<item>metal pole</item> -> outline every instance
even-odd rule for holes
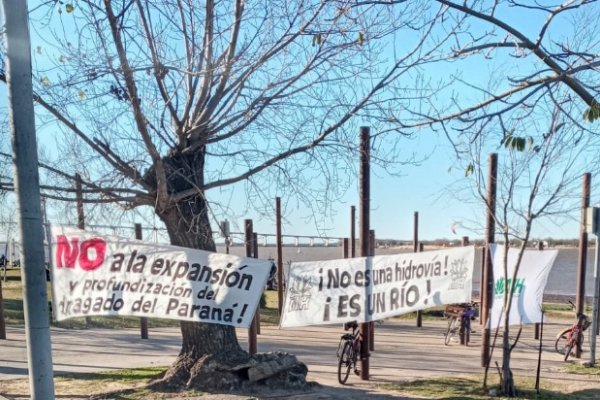
[[[282,243],[282,228],[281,205],[281,198],[276,196],[276,240],[277,262],[277,280],[278,302],[278,315],[281,316],[283,307],[283,291],[284,281],[283,266]]]
[[[597,335],[596,333],[599,327],[598,320],[599,305],[600,275],[599,271],[600,251],[600,241],[598,236],[596,236],[595,247],[595,260],[593,273],[594,279],[594,297],[593,302],[592,323],[590,337],[590,366],[594,366],[596,358],[596,351]]]
[[[484,267],[482,277],[483,283],[482,287],[483,291],[481,298],[481,313],[484,326],[482,339],[481,358],[481,365],[484,367],[488,366],[490,361],[490,339],[491,333],[488,326],[489,312],[493,281],[494,278],[490,253],[490,244],[495,243],[495,221],[494,217],[495,213],[496,203],[497,167],[497,153],[490,153],[488,163],[488,186],[486,204],[487,202],[486,231],[486,246]]]
[[[350,237],[350,241],[351,257],[352,258],[356,257],[356,233],[355,229],[356,213],[356,208],[355,206],[351,206],[350,228],[351,233]]]
[[[148,333],[148,318],[146,317],[141,317],[140,320],[140,331],[141,339],[147,339],[149,338]],[[138,241],[143,239],[142,230],[142,225],[139,223],[135,223],[134,226],[135,233],[135,237]]]
[[[27,1],[3,0],[6,68],[14,168],[15,173],[14,184],[18,208],[19,227],[21,240],[20,259],[22,263],[23,295],[30,391],[32,400],[43,400],[54,399],[53,372],[46,277],[44,265],[44,239],[43,224],[41,216],[38,162],[33,103],[31,56]]]
[[[253,257],[253,252],[254,248],[253,243],[253,224],[252,219],[245,219],[245,237],[246,257]],[[250,354],[257,354],[257,332],[256,321],[254,317],[248,331],[249,351]]]
[[[416,253],[419,251],[418,223],[419,219],[419,214],[416,210],[413,215],[413,252]],[[416,326],[418,327],[422,327],[422,313],[420,310],[416,312]]]
[[[584,313],[585,291],[585,283],[588,245],[587,247],[588,235],[586,231],[586,209],[590,204],[590,198],[591,176],[590,172],[583,175],[581,222],[580,229],[579,252],[577,275],[576,297],[575,308],[576,313]],[[576,346],[575,357],[580,358],[581,356],[581,350],[579,346]]]
[[[360,184],[359,188],[360,206],[360,234],[361,256],[368,257],[370,252],[369,246],[370,206],[370,133],[368,127],[360,127],[360,174],[359,178]],[[360,374],[362,380],[369,380],[369,340],[369,323],[360,323],[360,331],[362,339],[361,346],[361,363]]]

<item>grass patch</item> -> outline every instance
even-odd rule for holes
[[[88,381],[92,380],[99,383],[106,382],[119,382],[124,383],[147,382],[160,374],[166,370],[166,367],[150,367],[146,368],[140,368],[104,371],[89,373],[60,373],[55,375],[58,379],[65,381],[69,380],[74,381]]]
[[[564,366],[565,372],[570,373],[584,375],[600,376],[600,368],[597,364],[593,367],[586,366],[579,363],[571,363]]]
[[[397,384],[381,385],[380,388],[386,390],[399,392],[405,395],[413,395],[424,396],[430,398],[437,398],[452,399],[456,398],[473,399],[483,398],[484,392],[481,386],[481,381],[471,379],[436,378],[432,379],[423,379],[401,384]]]
[[[464,400],[507,399],[506,397],[490,395],[490,390],[500,394],[499,386],[492,386],[485,391],[482,387],[483,377],[472,376],[465,378],[438,378],[418,380],[406,383],[381,385],[380,389],[397,392],[407,396],[416,396],[434,399]],[[538,399],[543,400],[569,400],[573,399],[584,400],[598,399],[600,395],[600,389],[586,389],[573,392],[565,392],[560,383],[547,380],[542,380],[540,394],[536,393],[535,389],[528,389],[534,386],[535,380],[531,378],[516,378],[517,396],[511,399],[516,400]]]
[[[260,318],[261,324],[274,325],[279,325],[280,320],[278,312],[278,292],[275,290],[268,290],[264,292],[264,302],[261,302],[260,314]]]
[[[164,393],[153,392],[146,389],[146,385],[165,370],[165,367],[152,367],[150,368],[139,368],[86,373],[57,373],[54,378],[55,390],[58,398],[62,397],[69,398],[112,399],[117,400],[140,400],[144,399],[155,400],[167,398]],[[17,379],[15,380],[0,380],[0,394],[20,400],[29,398],[29,385],[27,379]],[[195,391],[194,395],[199,396],[203,393]]]
[[[88,328],[115,329],[119,329],[140,328],[140,318],[127,316],[122,317],[114,316],[110,317],[89,317],[88,321],[84,318],[73,318],[59,322],[55,321],[51,322],[52,326],[59,327],[65,329],[84,329]],[[170,327],[178,327],[180,322],[176,320],[164,319],[148,318],[148,325],[149,329],[153,328]]]

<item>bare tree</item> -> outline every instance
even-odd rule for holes
[[[415,100],[422,94],[417,90],[391,96],[385,91],[402,78],[408,88],[419,75],[418,67],[438,61],[454,31],[432,34],[443,15],[443,6],[433,10],[420,1],[395,10],[367,5],[352,7],[353,1],[245,1],[131,0],[95,2],[86,0],[75,3],[45,2],[32,11],[38,122],[42,138],[56,131],[55,144],[47,142],[49,156],[43,166],[45,197],[67,200],[74,198],[72,181],[77,171],[83,176],[87,202],[117,203],[126,208],[149,207],[164,222],[172,244],[215,251],[211,230],[210,193],[243,182],[252,201],[270,198],[270,192],[294,193],[311,204],[327,204],[343,184],[340,173],[352,168],[356,127],[352,119],[363,116],[374,125],[388,117],[384,111],[401,99]],[[239,387],[245,379],[244,370],[254,361],[239,345],[233,327],[186,322],[181,324],[183,342],[179,357],[163,378],[165,383],[175,387],[224,388]],[[382,140],[373,157],[384,167],[393,166],[397,148]],[[393,35],[404,36],[399,53],[391,50]]]
[[[562,108],[564,103],[573,102],[577,107],[568,107],[571,117],[570,122],[585,129],[584,120],[593,121],[600,117],[600,107],[598,101],[600,85],[596,72],[600,66],[600,45],[595,17],[600,9],[600,4],[595,0],[569,0],[553,4],[537,2],[533,3],[508,0],[454,2],[447,0],[436,0],[434,4],[446,6],[445,20],[441,22],[442,26],[455,18],[467,17],[462,23],[462,29],[454,34],[452,50],[456,67],[452,78],[457,78],[444,95],[440,94],[430,101],[437,111],[433,114],[405,109],[396,109],[391,119],[398,123],[396,129],[405,132],[415,127],[444,124],[452,121],[466,127],[482,119],[487,119],[521,110],[531,111],[540,102],[550,99]],[[462,68],[471,68],[474,61],[492,64],[493,74],[486,74],[480,68],[474,76],[460,73]],[[405,4],[405,1],[398,0],[391,3]],[[442,128],[448,133],[446,125]],[[455,137],[449,134],[451,140]]]
[[[485,155],[490,152],[499,151],[496,210],[493,215],[497,229],[505,245],[503,255],[503,276],[494,279],[503,279],[505,286],[502,298],[495,301],[502,301],[502,390],[505,395],[512,396],[517,395],[510,365],[511,355],[519,336],[511,344],[509,317],[519,271],[524,252],[530,244],[532,229],[537,222],[563,216],[577,208],[577,198],[571,195],[577,188],[583,173],[599,169],[598,148],[600,144],[596,136],[587,134],[583,129],[569,123],[571,117],[563,108],[550,103],[538,103],[539,118],[514,119],[507,124],[500,118],[478,123],[473,129],[464,132],[468,134],[461,144],[465,146],[463,154],[470,154],[465,159],[465,170],[471,179],[475,197],[488,208]],[[508,254],[510,243],[518,243],[518,251],[514,268],[511,273],[508,264]],[[547,122],[543,120],[544,115],[551,116]]]
[[[585,121],[593,122],[600,117],[598,73],[600,48],[596,19],[600,4],[594,0],[568,0],[554,4],[508,0],[455,2],[446,0],[436,0],[436,4],[446,6],[445,22],[465,15],[463,29],[454,36],[453,52],[456,63],[455,84],[431,101],[431,106],[437,110],[434,114],[397,107],[389,119],[396,122],[395,130],[408,133],[417,127],[430,126],[444,133],[452,144],[467,173],[474,177],[475,198],[486,201],[482,157],[500,148],[499,206],[495,214],[496,224],[507,246],[513,238],[520,242],[518,261],[511,280],[504,255],[504,279],[511,283],[503,298],[504,311],[502,347],[502,391],[511,397],[516,393],[510,365],[511,352],[514,347],[509,338],[508,316],[511,308],[515,282],[525,248],[529,243],[533,221],[546,220],[569,214],[578,208],[569,196],[584,171],[598,170],[596,131]],[[461,66],[472,69],[472,63],[483,60],[492,66],[493,73],[461,74]]]

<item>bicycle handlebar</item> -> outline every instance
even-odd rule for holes
[[[358,324],[356,320],[348,322],[347,322],[343,324],[343,327],[345,331],[347,331],[351,329],[355,330],[358,326]]]

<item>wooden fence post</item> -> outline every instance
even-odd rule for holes
[[[370,218],[370,131],[368,127],[360,127],[360,175],[359,179],[360,217],[360,231],[361,257],[367,257],[369,254]],[[362,337],[361,348],[361,360],[360,375],[362,380],[369,380],[369,356],[369,323],[360,323],[360,332]]]
[[[369,331],[369,345],[370,351],[374,351],[375,333],[375,324],[372,320],[372,322],[370,322]],[[375,256],[375,231],[370,229],[369,234],[370,232],[369,239],[369,254],[371,257]]]
[[[140,320],[140,329],[141,339],[148,339],[148,318],[146,317],[141,317]],[[134,227],[135,231],[135,237],[138,241],[143,239],[142,230],[142,225],[139,223],[135,223]]]
[[[257,335],[261,334],[260,317],[260,303],[259,301],[259,305],[256,310],[254,317],[254,319],[256,327],[256,331]],[[252,232],[253,242],[253,256],[254,258],[258,258],[258,236],[256,232]],[[263,289],[263,295],[264,293],[264,287]]]
[[[75,180],[76,190],[76,207],[78,219],[77,225],[78,229],[85,230],[85,222],[84,205],[82,183],[82,179],[79,173],[75,173],[76,182]],[[86,326],[91,326],[91,317],[87,316],[86,315],[85,320]]]
[[[419,227],[418,229],[419,213],[415,210],[413,217],[413,252],[416,253],[419,251],[419,239],[418,235]],[[420,310],[416,312],[416,326],[418,327],[422,327],[422,310],[421,312]]]
[[[484,326],[482,339],[481,356],[481,365],[486,368],[490,362],[490,345],[491,333],[488,324],[490,306],[494,280],[490,249],[490,245],[495,242],[495,219],[497,175],[497,154],[492,152],[489,156],[488,173],[488,183],[486,203],[487,203],[486,224],[486,245],[485,258],[483,266],[482,277],[483,282],[482,287],[483,291],[482,293],[480,310]]]
[[[277,281],[278,303],[278,314],[281,318],[282,313],[284,298],[283,299],[284,294],[283,290],[284,286],[283,262],[282,247],[283,246],[282,239],[282,228],[281,205],[281,198],[276,196],[276,241],[277,263]]]
[[[245,219],[245,237],[246,257],[253,257],[253,252],[254,248],[253,243],[253,224],[252,219]],[[257,330],[256,321],[254,317],[248,330],[249,352],[252,355],[257,353]]]

